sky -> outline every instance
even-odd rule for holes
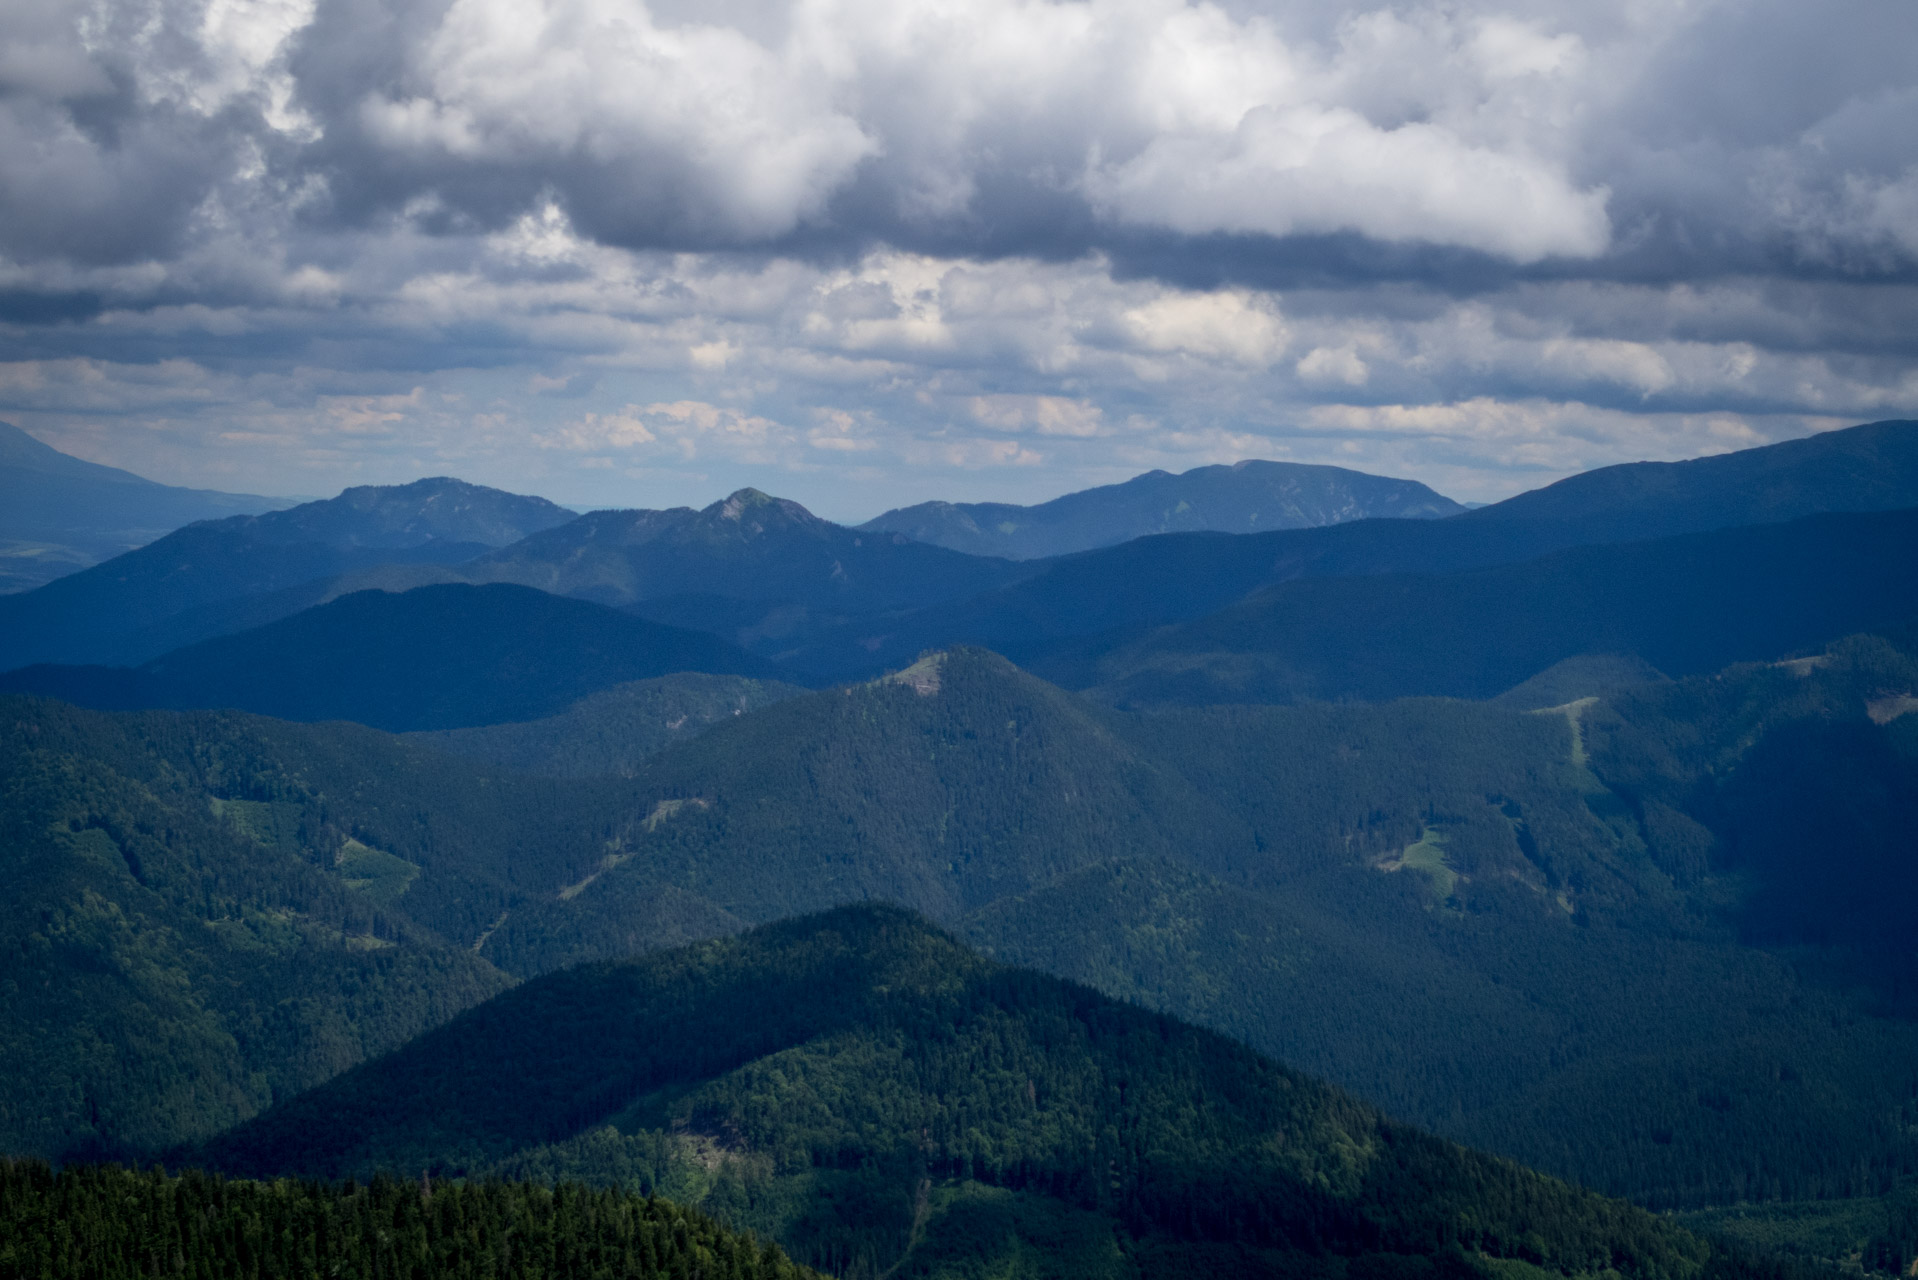
[[[1715,453],[1918,411],[1918,5],[1906,0],[1456,0],[1382,5],[1101,0],[0,0],[0,417],[69,452],[176,484],[298,496],[445,473],[582,507],[702,505],[749,483],[845,521],[927,499],[1030,501],[1136,474],[1260,456],[1417,478],[1460,500],[1490,501],[1596,465]]]

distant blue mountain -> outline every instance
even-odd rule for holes
[[[157,483],[123,470],[89,462],[61,453],[11,424],[0,423],[0,593],[27,590],[152,541],[193,521],[270,511],[293,505],[295,500],[176,487]]]
[[[1336,467],[1245,459],[1235,464],[1200,467],[1178,475],[1156,469],[1122,483],[1084,490],[1033,506],[993,503],[929,502],[889,511],[859,527],[863,530],[893,532],[919,541],[979,555],[1034,559],[1114,545],[1152,534],[1207,531],[1245,533],[1324,526],[1374,518],[1431,519],[1460,513],[1466,508],[1415,481],[1388,478]]]
[[[0,692],[51,696],[98,709],[177,708],[239,709],[296,721],[349,720],[392,731],[434,730],[530,720],[554,714],[590,694],[614,685],[679,672],[766,676],[771,665],[707,633],[663,626],[596,604],[513,585],[442,584],[399,593],[371,590],[354,593],[257,628],[176,650],[138,668],[38,665],[0,675]]]
[[[1918,509],[1918,420],[1863,425],[1779,444],[1675,463],[1632,463],[1585,473],[1483,508],[1436,521],[1369,520],[1232,537],[1214,533],[1168,534],[1036,563],[1032,576],[969,600],[813,638],[789,660],[813,679],[846,678],[910,662],[920,651],[959,642],[985,646],[1073,687],[1103,679],[1079,662],[1167,624],[1190,622],[1294,579],[1396,574],[1447,574],[1526,561],[1570,548],[1791,521],[1816,514]]]
[[[390,564],[453,565],[574,518],[574,513],[541,498],[516,495],[451,479],[435,477],[400,486],[350,488],[337,497],[281,510],[191,524],[136,550],[25,593],[0,597],[0,669],[40,662],[133,665],[186,644],[286,616],[336,595],[330,581],[344,574]]]
[[[1655,539],[1568,548],[1531,561],[1447,574],[1383,574],[1295,579],[1192,622],[1156,630],[1095,660],[1096,696],[1123,705],[1376,701],[1411,696],[1490,698],[1575,656],[1607,654],[1674,676],[1702,674],[1740,662],[1773,660],[1820,647],[1847,634],[1897,629],[1918,618],[1918,510],[1826,513],[1778,524],[1741,526]]]

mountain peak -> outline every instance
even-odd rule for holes
[[[336,545],[403,548],[433,543],[474,543],[497,548],[574,519],[575,514],[543,498],[516,494],[443,476],[423,478],[403,485],[365,485],[346,488],[335,498],[316,501],[252,519],[253,528],[270,539],[315,540]]]
[[[726,518],[737,518],[741,511],[751,506],[768,505],[775,503],[777,499],[753,487],[747,487],[737,490],[719,503],[714,504]]]
[[[738,490],[700,512],[702,517],[733,522],[745,528],[750,521],[752,533],[763,532],[767,522],[772,521],[790,527],[829,526],[831,522],[825,521],[796,501],[780,498],[751,487]]]

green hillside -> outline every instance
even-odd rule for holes
[[[1913,967],[1901,916],[1912,895],[1903,834],[1918,821],[1912,787],[1918,670],[1905,648],[1859,639],[1808,663],[1747,667],[1541,710],[1433,699],[1366,705],[1214,708],[1128,716],[1098,709],[976,649],[930,658],[887,682],[796,696],[722,722],[639,763],[630,778],[525,778],[353,725],[297,725],[238,715],[93,715],[43,702],[7,702],[22,749],[39,733],[65,770],[110,769],[153,797],[180,850],[241,835],[250,875],[310,877],[402,930],[422,956],[519,975],[680,944],[851,901],[886,899],[913,906],[1005,959],[1057,973],[1228,1033],[1431,1129],[1658,1207],[1881,1193],[1918,1168]],[[221,1102],[242,1068],[173,1055],[195,1065],[177,1124],[137,1125],[146,1076],[92,1066],[101,1114],[15,1148],[54,1153],[88,1134],[152,1143],[249,1114],[263,1093]],[[198,1004],[88,1004],[58,993],[25,1022],[37,1043],[134,1018],[136,1040],[195,1034]],[[444,1016],[352,987],[353,967],[290,972],[244,959],[262,990],[284,981],[355,1026],[354,998],[417,1029]],[[104,963],[45,954],[31,972],[63,994]],[[0,1087],[11,1115],[48,1115],[31,1079]],[[9,939],[35,935],[34,897],[0,915]],[[180,988],[202,1003],[229,969],[201,969]],[[310,1083],[364,1056],[355,1046],[299,1080]],[[436,1011],[471,1003],[421,979]],[[19,868],[94,867],[76,853]],[[133,943],[107,940],[97,950],[118,965]]]
[[[473,951],[488,926],[527,897],[586,874],[619,829],[617,797],[592,784],[506,777],[357,725],[301,725],[230,713],[95,713],[40,699],[0,698],[0,1039],[0,1150],[23,1155],[162,1147],[211,1132],[394,1045],[509,984],[509,978]]]
[[[56,1174],[43,1165],[0,1160],[0,1280],[139,1280],[159,1276],[272,1280],[308,1276],[407,1277],[413,1280],[491,1280],[502,1275],[618,1277],[622,1280],[804,1280],[816,1273],[791,1263],[781,1252],[663,1200],[569,1186],[421,1184],[379,1178],[366,1185],[230,1181],[192,1172],[171,1178],[158,1169],[143,1174],[112,1167],[68,1167]]]
[[[235,1171],[363,1176],[384,1168],[471,1175],[500,1170],[580,1176],[645,1192],[667,1185],[776,1236],[795,1256],[846,1274],[1303,1275],[1700,1275],[1710,1253],[1704,1243],[1649,1215],[1389,1122],[1369,1107],[1212,1034],[1040,975],[989,964],[906,912],[860,906],[771,926],[722,942],[549,975],[489,1002],[393,1055],[368,1064],[213,1141],[198,1156]]]
[[[589,777],[610,774],[630,775],[648,757],[715,724],[802,692],[797,686],[742,677],[685,672],[622,684],[588,696],[556,715],[537,720],[448,730],[415,732],[411,738],[450,753],[520,772],[560,777]]]
[[[1853,640],[1811,663],[1747,667],[1530,715],[1456,702],[1183,711],[1132,720],[1135,741],[1250,822],[1261,855],[1241,874],[1212,879],[1149,862],[1098,868],[978,913],[967,932],[1002,958],[1043,967],[1212,1025],[1449,1135],[1656,1205],[1863,1194],[1917,1169],[1913,951],[1901,917],[1914,896],[1904,834],[1918,818],[1918,716],[1887,717],[1918,684],[1918,661],[1881,641]]]
[[[1883,1197],[1756,1204],[1748,1202],[1678,1215],[1678,1220],[1698,1232],[1761,1256],[1785,1262],[1824,1264],[1832,1270],[1857,1274],[1860,1268],[1895,1275],[1909,1275],[1918,1260],[1918,1181],[1907,1182]]]
[[[461,579],[476,583],[513,583],[621,607],[663,623],[708,630],[767,658],[781,658],[803,637],[860,617],[875,626],[904,611],[967,598],[1028,576],[1034,570],[993,556],[970,555],[911,540],[900,534],[850,529],[815,516],[798,503],[744,488],[703,509],[593,511],[563,526],[542,531],[460,566]]]
[[[1073,869],[1125,853],[1158,853],[1183,845],[1202,861],[1243,837],[1243,828],[1165,767],[1145,759],[1077,699],[978,649],[934,656],[888,680],[797,697],[726,723],[653,759],[632,779],[628,794],[633,813],[646,815],[590,875],[567,883],[545,902],[514,910],[481,950],[496,963],[522,975],[684,938],[686,920],[761,922],[850,901],[881,898],[948,920],[1005,895],[1027,891]],[[633,926],[663,911],[670,931],[655,941]]]
[[[198,735],[174,721],[88,715],[56,704],[7,699],[0,714],[0,934],[0,1061],[0,1149],[18,1154],[156,1147],[204,1135],[405,1040],[508,985],[505,976],[468,950],[453,948],[320,863],[282,846],[266,804],[222,818],[206,788],[205,773],[244,762],[216,733]]]

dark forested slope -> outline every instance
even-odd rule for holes
[[[0,1150],[53,1156],[72,1150],[150,1148],[209,1133],[407,1038],[506,985],[504,974],[388,907],[418,868],[265,802],[238,798],[267,783],[225,734],[163,719],[88,715],[54,703],[0,700],[0,1000]],[[318,845],[314,858],[293,851],[298,844]]]
[[[389,1168],[474,1173],[493,1168],[560,1171],[651,1188],[699,1169],[729,1175],[728,1212],[772,1231],[798,1258],[861,1274],[969,1275],[1027,1258],[1047,1272],[1119,1275],[1500,1275],[1484,1258],[1508,1258],[1567,1273],[1610,1268],[1629,1276],[1695,1276],[1709,1253],[1701,1242],[1651,1216],[1390,1123],[1366,1106],[1216,1036],[1039,975],[986,963],[905,912],[862,906],[767,927],[726,942],[551,975],[486,1004],[403,1050],[284,1105],[206,1146],[198,1155],[228,1169],[331,1175]]]
[[[749,676],[767,675],[770,665],[709,634],[656,624],[598,605],[515,586],[443,584],[397,593],[361,591],[255,629],[202,642],[161,656],[131,673],[115,668],[30,667],[0,676],[0,690],[51,695],[102,708],[177,707],[237,708],[294,720],[352,720],[393,731],[442,729],[530,720],[556,713],[585,695],[628,681],[686,671]]]

